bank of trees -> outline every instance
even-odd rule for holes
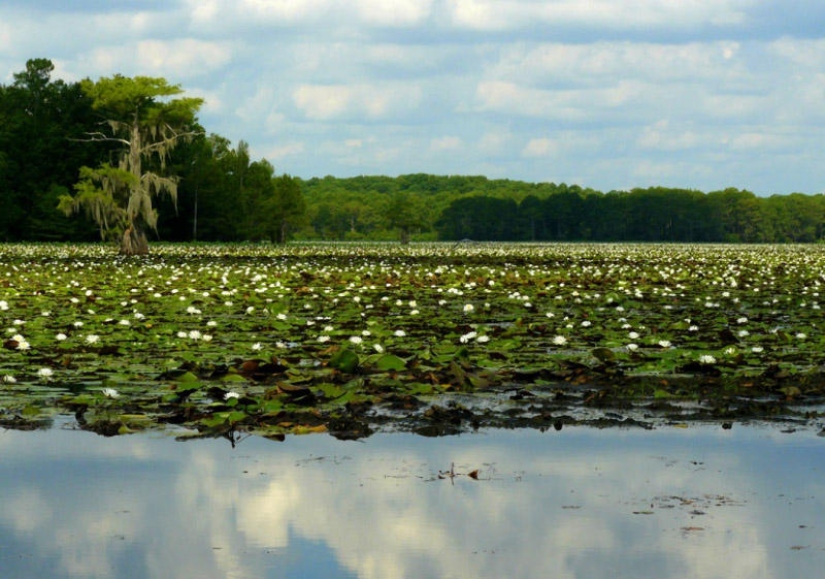
[[[100,238],[101,225],[79,218],[68,218],[57,209],[61,197],[66,209],[85,192],[99,203],[105,182],[122,178],[127,201],[138,175],[153,175],[154,189],[144,191],[152,200],[136,223],[151,238],[173,241],[285,241],[289,239],[358,240],[434,240],[589,241],[756,242],[815,242],[825,238],[825,196],[798,194],[759,197],[750,192],[733,188],[711,192],[659,187],[605,193],[573,185],[488,179],[482,176],[440,176],[425,174],[302,179],[277,173],[267,159],[253,160],[244,141],[235,144],[199,125],[196,115],[200,100],[184,100],[168,124],[151,126],[162,117],[163,105],[145,114],[145,137],[161,147],[141,157],[139,171],[123,159],[134,140],[125,118],[106,96],[119,93],[108,84],[133,86],[139,80],[120,77],[73,84],[50,78],[55,66],[48,59],[31,59],[9,85],[0,85],[0,241],[89,241]],[[149,79],[149,104],[160,105],[181,91],[163,79]],[[111,215],[121,233],[136,225],[135,219],[115,212]],[[141,239],[130,240],[139,247]],[[164,191],[173,195],[154,196]]]
[[[89,241],[103,237],[116,240],[125,254],[145,252],[147,237],[168,240],[259,240],[284,241],[305,223],[305,207],[299,182],[287,175],[276,176],[274,167],[264,159],[253,161],[243,140],[234,148],[228,139],[210,133],[196,121],[200,99],[181,97],[182,89],[159,78],[116,76],[71,84],[50,78],[55,66],[47,59],[31,59],[10,85],[0,85],[0,196],[4,209],[0,214],[0,241]]]
[[[397,177],[372,177],[311,179],[303,182],[308,208],[309,227],[302,232],[303,237],[335,240],[354,239],[392,239],[398,237],[399,208],[406,207],[407,229],[414,239],[532,241],[749,242],[816,242],[825,238],[825,196],[795,194],[760,197],[749,191],[732,188],[712,192],[660,187],[642,188],[604,193],[574,185],[547,183],[540,184],[462,176],[438,176],[420,174]],[[400,195],[415,202],[399,204],[393,202]]]
[[[502,239],[525,241],[593,241],[803,243],[822,241],[825,236],[825,196],[795,194],[758,197],[751,192],[733,188],[705,193],[697,191],[659,187],[604,193],[575,190],[562,185],[557,192],[541,198],[532,195],[525,198],[516,206],[491,197],[484,197],[474,202],[460,200],[450,205],[435,225],[442,238]],[[489,220],[497,214],[511,215],[512,226],[503,231]]]

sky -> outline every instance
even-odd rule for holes
[[[206,131],[249,144],[253,159],[267,158],[279,172],[301,177],[409,174],[474,175],[527,181],[576,184],[606,192],[658,185],[712,191],[734,186],[761,195],[825,192],[825,1],[803,0],[4,0],[0,6],[0,84],[10,84],[29,58],[49,58],[56,66],[52,78],[71,81],[115,75],[162,77],[206,101],[198,116]]]

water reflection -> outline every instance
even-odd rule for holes
[[[439,439],[384,434],[359,442],[341,442],[325,436],[294,437],[281,444],[250,437],[233,449],[223,440],[176,442],[157,434],[106,439],[86,433],[62,430],[28,433],[0,432],[0,575],[5,578],[56,577],[134,578],[387,577],[636,577],[754,578],[818,576],[825,561],[825,508],[822,469],[825,464],[825,440],[808,433],[784,434],[768,429],[662,429],[657,432],[566,430],[559,433],[499,432]],[[478,481],[467,475],[478,469]]]

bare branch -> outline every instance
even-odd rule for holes
[[[127,147],[131,145],[130,141],[120,138],[108,136],[100,132],[87,132],[88,138],[83,139],[69,138],[68,140],[75,142],[116,142],[122,144]]]

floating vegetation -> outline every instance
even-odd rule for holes
[[[820,295],[825,278],[825,248],[814,246],[542,245],[520,244],[306,244],[285,246],[157,244],[151,256],[127,258],[112,255],[107,247],[74,245],[0,245],[0,318],[4,332],[0,354],[0,425],[16,428],[38,428],[57,414],[73,413],[79,426],[108,436],[172,424],[195,436],[228,436],[249,432],[277,439],[291,433],[327,432],[342,438],[360,438],[379,428],[402,428],[431,436],[482,426],[557,428],[579,422],[649,426],[648,415],[673,420],[758,418],[803,421],[817,418],[825,387],[825,335],[821,330]]]

